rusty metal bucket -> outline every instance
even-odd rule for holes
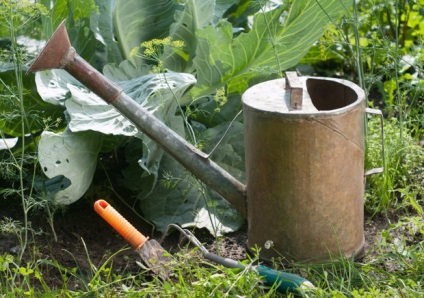
[[[316,261],[326,261],[342,255],[348,257],[361,255],[364,245],[364,218],[363,214],[364,176],[364,123],[365,107],[363,90],[351,82],[337,79],[297,77],[292,73],[288,73],[285,79],[272,80],[253,86],[243,94],[243,104],[245,131],[248,217],[248,247],[261,246],[260,257],[264,259],[281,256],[289,260]],[[378,169],[372,172],[382,171]]]

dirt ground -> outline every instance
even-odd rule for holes
[[[31,240],[24,258],[29,259],[42,259],[56,262],[67,269],[78,268],[84,276],[90,276],[90,263],[98,268],[112,255],[125,247],[129,247],[123,239],[105,222],[95,212],[93,208],[94,200],[84,198],[69,206],[62,212],[58,212],[55,216],[54,226],[58,241],[54,239],[52,231],[48,224],[44,213],[33,214],[30,218],[32,228],[36,233],[30,236]],[[246,258],[246,243],[247,239],[246,228],[239,231],[225,236],[217,241],[204,230],[195,231],[196,236],[204,243],[210,251],[215,252],[218,247],[221,255],[239,260]],[[117,273],[124,271],[139,272],[140,268],[135,264],[139,257],[132,249],[127,249],[113,258],[113,270]],[[113,206],[136,227],[141,231],[155,239],[159,239],[161,235],[153,232],[152,227],[144,222],[121,203],[111,199],[107,201]],[[7,218],[22,221],[22,209],[19,201],[0,199],[0,220]],[[366,253],[373,253],[369,251],[370,243],[373,243],[379,231],[389,225],[386,219],[375,219],[366,223],[365,227],[366,241]],[[8,233],[0,233],[0,255],[9,254],[16,255],[19,251],[19,241],[16,235]],[[46,265],[42,268],[44,279],[51,288],[62,288],[62,279],[57,269],[50,265]],[[161,244],[171,253],[177,251],[179,239],[177,234],[172,234]],[[68,284],[68,288],[76,289],[80,286],[76,279],[73,284]]]

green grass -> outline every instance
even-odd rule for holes
[[[424,188],[422,181],[424,181],[424,174],[422,170],[424,159],[424,150],[412,136],[410,130],[407,125],[400,123],[396,118],[392,118],[385,121],[384,129],[385,137],[385,150],[386,160],[384,173],[379,175],[374,175],[367,178],[366,204],[365,204],[367,212],[371,214],[377,214],[386,212],[392,208],[405,210],[412,209],[420,215],[424,215],[422,208]],[[366,168],[371,168],[378,167],[383,165],[383,159],[381,155],[381,148],[380,125],[376,118],[369,121],[369,136],[367,140],[366,164]]]
[[[112,268],[114,259],[121,257],[118,250],[97,267],[91,264],[91,273],[83,275],[78,267],[67,268],[54,260],[40,259],[35,258],[26,263],[21,263],[11,254],[0,255],[0,297],[139,297],[285,297],[274,289],[264,285],[256,274],[250,270],[228,269],[205,260],[196,249],[184,248],[173,256],[173,261],[168,265],[171,271],[170,280],[163,281],[141,268],[137,272],[123,270],[118,273]],[[308,265],[295,264],[286,270],[302,275],[313,283],[317,288],[304,293],[308,297],[419,297],[424,294],[424,219],[419,216],[405,216],[378,233],[377,239],[368,250],[365,259],[359,262],[347,259],[316,265]],[[52,287],[43,275],[47,270],[54,271],[60,287]],[[80,285],[76,289],[75,284]]]
[[[113,259],[119,256],[118,251],[97,268],[93,265],[91,275],[82,275],[77,267],[67,268],[53,260],[35,260],[23,265],[18,265],[14,257],[8,254],[0,257],[0,297],[19,297],[23,296],[36,297],[54,297],[58,296],[69,297],[198,297],[235,297],[239,295],[247,295],[251,297],[269,297],[275,293],[275,289],[269,289],[262,284],[256,274],[248,270],[237,271],[228,269],[208,263],[201,259],[199,253],[195,250],[182,249],[182,251],[174,255],[173,261],[169,265],[171,272],[169,280],[163,281],[156,277],[152,277],[149,272],[141,268],[138,272],[127,272],[123,271],[117,274],[112,270]],[[53,288],[43,278],[43,273],[48,269],[55,272],[56,278],[61,279],[62,286],[58,288]],[[79,284],[79,289],[75,289],[75,284]]]

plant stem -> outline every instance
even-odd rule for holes
[[[12,52],[17,91],[20,109],[21,121],[21,156],[18,167],[19,175],[20,193],[24,216],[24,235],[23,240],[21,244],[22,247],[19,256],[19,260],[21,260],[26,248],[28,240],[28,203],[25,198],[24,179],[23,171],[24,167],[25,155],[25,130],[26,126],[25,119],[26,119],[23,95],[22,62],[22,57],[19,50],[17,39],[17,33],[15,28],[13,24],[13,16],[9,25],[9,31],[12,45],[11,46],[11,50]],[[10,12],[11,16],[14,12]]]
[[[401,99],[400,88],[398,72],[399,54],[399,47],[400,49],[399,40],[399,24],[396,24],[395,39],[395,59],[394,63],[395,71],[394,70],[396,85],[397,104],[398,108],[400,129],[400,140],[402,143],[403,139],[403,116]],[[396,17],[396,21],[399,23],[400,22],[399,9],[399,5],[398,1],[396,1],[395,6]]]
[[[357,5],[356,1],[353,1],[354,11],[353,10],[354,18],[354,31],[356,52],[355,53],[356,57],[356,61],[358,73],[358,77],[360,86],[364,91],[365,89],[364,75],[362,57],[362,53],[360,45],[360,39],[358,25],[359,20],[358,16]]]

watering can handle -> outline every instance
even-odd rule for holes
[[[375,115],[379,115],[380,117],[381,131],[382,147],[382,151],[383,167],[378,168],[374,168],[366,171],[364,174],[364,176],[369,176],[374,174],[381,173],[384,171],[385,163],[385,157],[384,140],[384,136],[383,115],[381,110],[369,108],[365,108],[365,113]]]

